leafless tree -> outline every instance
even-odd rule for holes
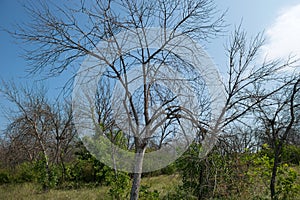
[[[180,63],[185,65],[176,66],[172,69],[182,72],[192,68],[188,63],[180,62],[180,57],[164,50],[166,46],[170,44],[178,38],[185,35],[199,42],[215,36],[221,29],[223,25],[223,15],[217,13],[215,6],[211,0],[186,0],[182,1],[176,0],[143,1],[127,0],[115,0],[101,1],[92,2],[82,1],[78,4],[63,6],[44,3],[26,6],[32,17],[32,22],[19,26],[18,31],[11,33],[17,38],[32,45],[33,49],[27,48],[25,55],[26,59],[30,61],[32,65],[31,72],[37,72],[45,69],[51,76],[59,74],[86,55],[106,64],[107,69],[106,73],[107,77],[118,81],[124,86],[129,103],[128,108],[136,125],[140,124],[141,117],[146,126],[155,119],[149,112],[150,103],[155,101],[154,96],[160,97],[168,117],[159,124],[156,129],[168,120],[182,119],[184,110],[176,105],[175,96],[167,96],[169,91],[163,92],[162,87],[158,87],[147,75],[153,65],[162,66],[168,64]],[[138,159],[132,186],[131,199],[137,199],[141,178],[143,156],[147,145],[152,135],[148,132],[143,140],[135,134],[134,141],[135,151],[142,156]],[[128,91],[127,73],[131,67],[140,63],[144,85],[141,89],[140,97],[134,97]],[[125,31],[132,34],[139,39],[138,49],[134,52],[123,52],[122,41],[117,39],[118,34]],[[164,38],[161,46],[154,50],[146,43],[149,39],[145,30],[150,27],[159,27],[164,33]],[[97,42],[105,41],[115,47],[109,51],[117,52],[118,58],[112,61],[108,60],[107,52],[93,50],[98,49]],[[134,102],[133,98],[142,100],[140,107],[136,107],[138,101]]]
[[[263,101],[274,94],[282,90],[292,82],[288,81],[279,84],[278,80],[288,76],[284,71],[290,66],[297,64],[298,60],[291,58],[284,62],[280,60],[260,61],[259,56],[260,49],[264,44],[264,39],[263,34],[257,34],[256,36],[249,40],[246,33],[240,24],[235,30],[231,36],[227,45],[228,64],[226,65],[227,73],[223,78],[224,88],[226,92],[226,101],[224,107],[224,113],[220,116],[222,120],[220,121],[218,129],[220,129],[222,133],[218,138],[226,143],[227,143],[230,151],[234,149],[239,150],[246,148],[248,148],[256,143],[259,136],[257,130],[249,131],[243,131],[255,128],[255,117],[253,114],[253,110]],[[260,94],[261,89],[265,91],[263,94]],[[240,145],[235,142],[240,141]],[[276,86],[270,89],[272,85]]]
[[[40,153],[45,161],[45,168],[49,176],[49,159],[47,146],[47,142],[51,137],[48,135],[50,126],[49,127],[50,116],[48,115],[50,107],[48,106],[42,90],[40,94],[35,96],[30,94],[32,91],[27,90],[23,90],[23,95],[20,95],[19,91],[14,84],[10,86],[4,82],[4,87],[1,91],[7,98],[11,102],[17,106],[17,114],[10,116],[12,119],[7,131],[8,136],[12,142],[13,145],[12,148],[17,148],[23,149],[27,152],[29,159],[33,160],[33,156],[39,156],[35,155]]]
[[[37,87],[33,89],[29,89],[24,87],[18,87],[13,83],[3,82],[3,87],[1,87],[0,92],[15,106],[10,109],[10,114],[8,115],[10,123],[5,132],[5,139],[7,143],[6,147],[7,151],[7,159],[11,159],[7,161],[13,164],[19,164],[25,161],[32,161],[41,159],[45,161],[45,169],[49,179],[50,171],[50,163],[57,163],[62,164],[63,174],[65,169],[64,162],[70,156],[75,140],[75,129],[72,120],[72,113],[70,104],[63,108],[50,104],[46,96],[46,89]]]
[[[277,169],[281,162],[281,156],[283,151],[283,147],[287,142],[292,132],[296,127],[297,124],[299,124],[299,110],[300,106],[299,102],[300,96],[300,81],[299,76],[291,76],[293,77],[287,80],[285,78],[282,82],[286,86],[281,90],[271,95],[259,103],[255,112],[254,113],[257,117],[257,121],[265,132],[265,137],[273,151],[274,155],[274,161],[272,170],[272,174],[270,182],[271,199],[277,199],[276,194],[276,183]]]
[[[218,138],[221,143],[221,152],[228,154],[234,154],[238,152],[243,152],[245,148],[258,147],[260,137],[262,133],[257,130],[257,115],[259,112],[257,109],[262,103],[263,105],[275,96],[279,94],[287,94],[288,98],[279,97],[280,103],[278,116],[283,110],[296,111],[295,102],[292,110],[291,103],[291,99],[298,99],[295,96],[299,89],[299,84],[297,78],[291,78],[291,73],[287,73],[288,66],[298,64],[299,61],[291,58],[284,62],[280,60],[266,61],[260,63],[258,58],[259,51],[264,43],[263,35],[259,34],[248,42],[246,32],[239,26],[232,35],[229,41],[227,52],[229,61],[227,66],[228,72],[227,76],[224,76],[224,88],[226,92],[226,100],[223,111],[224,111],[220,116],[220,120],[217,128],[221,133]],[[293,121],[293,117],[286,117],[287,121],[283,121],[282,126],[290,129],[285,134],[291,131],[289,124]],[[295,115],[288,111],[286,115]],[[271,105],[270,109],[274,109],[274,105]],[[278,136],[273,142],[279,140]],[[297,77],[298,74],[293,75]],[[285,102],[283,106],[282,102]],[[284,141],[286,140],[286,135]],[[276,175],[276,170],[274,170]],[[265,108],[260,109],[264,110]]]
[[[285,63],[279,60],[265,61],[261,63],[258,60],[259,52],[264,43],[264,39],[262,34],[258,34],[248,42],[246,31],[243,30],[241,26],[237,27],[229,41],[227,49],[227,55],[229,60],[227,68],[228,72],[224,79],[224,86],[227,95],[226,108],[226,116],[224,126],[238,119],[243,116],[249,116],[248,113],[262,100],[284,88],[289,82],[275,87],[263,96],[261,96],[254,98],[258,90],[262,88],[262,86],[270,85],[271,82],[284,77],[284,73],[283,70],[299,61],[295,59],[288,59]]]
[[[61,107],[60,104],[52,105],[51,108],[52,108],[51,113],[49,113],[50,117],[51,129],[50,133],[54,136],[54,140],[50,141],[49,147],[51,150],[50,158],[51,158],[53,163],[61,164],[62,170],[62,178],[63,180],[66,172],[65,162],[69,162],[73,159],[74,151],[76,142],[78,142],[76,130],[73,121],[73,115],[71,106],[71,102],[65,101]]]

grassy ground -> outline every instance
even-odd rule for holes
[[[106,193],[107,189],[106,187],[96,188],[84,188],[76,190],[50,190],[50,191],[46,193],[42,192],[41,191],[37,185],[32,183],[25,183],[23,184],[5,185],[0,187],[0,199],[7,200],[24,200],[28,199],[33,200],[39,200],[43,199],[43,200],[47,199],[52,200],[65,200],[72,199],[93,200],[108,199],[108,197]]]
[[[164,175],[160,175],[162,176],[143,178],[142,181],[142,185],[145,185],[150,186],[152,191],[156,190],[159,191],[160,195],[161,196],[167,195],[165,194],[170,191],[175,189],[173,188],[181,183],[179,175],[168,175],[170,176]]]
[[[39,186],[35,184],[31,183],[26,183],[22,184],[12,184],[4,185],[0,186],[0,200],[28,200],[26,199],[34,200],[66,200],[70,199],[74,200],[78,199],[79,200],[105,200],[110,199],[108,192],[109,187],[86,188],[66,190],[61,190],[53,189],[46,193],[40,191]],[[159,190],[160,195],[164,195],[173,188],[179,183],[179,179],[177,175],[171,175],[169,176],[159,176],[155,177],[143,178],[142,185],[146,185],[151,187],[151,190]]]
[[[0,186],[0,200],[28,200],[26,199],[35,200],[66,200],[70,199],[75,200],[108,200],[112,198],[108,195],[109,187],[87,187],[79,189],[52,189],[46,193],[42,192],[39,185],[32,183],[25,183],[23,184],[9,184]],[[144,177],[142,180],[142,185],[147,185],[151,191],[158,190],[161,198],[169,192],[175,191],[176,185],[181,184],[179,175],[160,175],[162,176],[150,177]],[[257,179],[247,188],[243,188],[239,196],[231,196],[226,199],[232,200],[255,199],[269,199],[269,194],[264,194],[264,192],[268,187]],[[300,174],[300,167],[296,166],[298,167],[294,167],[298,174]],[[287,198],[294,200],[300,200],[300,195],[299,197]],[[296,184],[300,185],[300,178],[297,177]]]

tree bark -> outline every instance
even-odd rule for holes
[[[43,158],[45,162],[45,168],[46,172],[45,177],[46,175],[46,180],[43,184],[43,189],[44,191],[48,191],[49,187],[50,177],[50,171],[48,157],[46,152],[43,148],[43,157],[45,158]]]
[[[271,198],[272,200],[276,200],[278,199],[276,195],[276,183],[277,169],[280,162],[280,158],[282,146],[280,143],[277,147],[275,143],[275,150],[274,163],[273,165],[271,178],[270,185]]]
[[[271,198],[272,200],[276,200],[277,199],[276,196],[275,181],[276,183],[277,169],[278,165],[275,161],[274,159],[274,164],[272,170],[272,174],[270,184]]]
[[[134,169],[135,169],[133,176],[132,188],[131,189],[130,200],[138,200],[139,193],[139,189],[141,184],[141,177],[142,173],[143,161],[145,153],[146,148],[144,147],[137,147],[135,158],[135,165]]]

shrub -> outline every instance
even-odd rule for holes
[[[285,162],[299,165],[300,163],[300,148],[296,146],[292,145],[288,145],[284,146],[282,154],[282,161]]]
[[[16,168],[13,172],[12,177],[13,175],[14,182],[20,183],[29,182],[35,181],[38,175],[36,171],[34,169],[34,165],[32,163],[28,162],[24,162],[16,167]]]
[[[130,191],[130,178],[128,174],[124,172],[116,172],[112,170],[110,170],[110,172],[106,174],[106,181],[110,187],[108,193],[112,198],[113,199],[126,199],[129,197]]]
[[[46,160],[44,159],[40,159],[42,160],[35,161],[34,164],[34,170],[37,174],[37,182],[41,184],[44,190],[47,190],[48,188],[52,188],[56,186],[57,186],[59,179],[59,170],[58,166],[52,165],[47,166],[50,168],[46,169]]]
[[[175,173],[176,171],[176,165],[175,164],[171,164],[166,167],[161,169],[161,173],[163,174],[170,175]]]
[[[139,197],[141,200],[145,199],[143,200],[158,200],[159,198],[159,192],[156,190],[152,191],[150,190],[150,186],[146,185],[141,185],[139,193]]]
[[[9,173],[6,171],[0,171],[0,184],[3,184],[10,183]]]

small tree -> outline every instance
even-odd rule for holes
[[[299,105],[300,93],[300,80],[298,76],[292,76],[291,78],[283,81],[285,87],[281,90],[273,94],[259,103],[257,106],[257,110],[254,114],[257,116],[257,120],[261,125],[263,130],[265,130],[265,135],[263,136],[268,144],[269,144],[273,151],[274,160],[272,169],[272,173],[270,181],[270,185],[271,199],[277,199],[278,197],[276,191],[276,179],[278,168],[281,162],[283,151],[284,145],[286,145],[289,137],[292,132],[296,126],[299,122],[299,111],[300,103]]]
[[[23,87],[18,87],[13,83],[9,83],[3,82],[3,86],[0,91],[15,107],[9,110],[9,121],[11,122],[5,131],[5,136],[7,144],[7,159],[10,159],[14,162],[13,165],[19,164],[25,161],[38,161],[38,166],[43,172],[43,188],[47,191],[51,175],[50,163],[62,164],[63,173],[62,176],[64,176],[65,170],[64,162],[70,155],[75,138],[74,137],[76,133],[72,123],[72,114],[70,109],[60,110],[59,107],[50,104],[46,97],[46,92],[45,88],[38,88],[38,87],[30,89]]]

